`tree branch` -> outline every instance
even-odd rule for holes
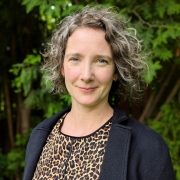
[[[168,26],[166,25],[158,25],[152,24],[144,20],[139,14],[136,10],[140,7],[138,6],[136,6],[133,11],[132,11],[137,18],[138,18],[141,23],[146,25],[150,27],[151,28],[166,28],[167,30]]]

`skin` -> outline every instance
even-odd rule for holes
[[[115,65],[113,60],[110,46],[105,39],[105,34],[102,30],[90,28],[77,28],[72,34],[67,41],[67,45],[64,58],[64,66],[61,72],[65,78],[65,83],[68,91],[72,99],[72,108],[66,117],[62,126],[61,131],[66,134],[76,136],[82,136],[87,135],[91,133],[97,129],[107,121],[113,115],[113,111],[111,107],[108,102],[109,92],[111,88],[113,80],[117,79],[117,75],[115,73]]]

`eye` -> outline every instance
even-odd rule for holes
[[[79,58],[78,58],[73,57],[69,59],[69,61],[76,62],[80,61],[79,60]]]
[[[101,59],[97,60],[97,62],[103,64],[107,64],[108,62],[108,61],[104,59]]]

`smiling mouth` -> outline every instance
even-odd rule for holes
[[[79,89],[83,92],[92,92],[97,88],[95,87],[89,88],[79,87]]]

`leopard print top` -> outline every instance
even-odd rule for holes
[[[65,116],[63,116],[56,124],[47,139],[45,146],[44,146],[33,177],[33,180],[70,180],[74,179],[83,180],[98,180],[105,151],[105,147],[107,142],[111,125],[112,124],[111,119],[108,121],[101,127],[97,130],[91,134],[86,136],[80,137],[75,137],[63,134],[59,131],[63,123]]]

